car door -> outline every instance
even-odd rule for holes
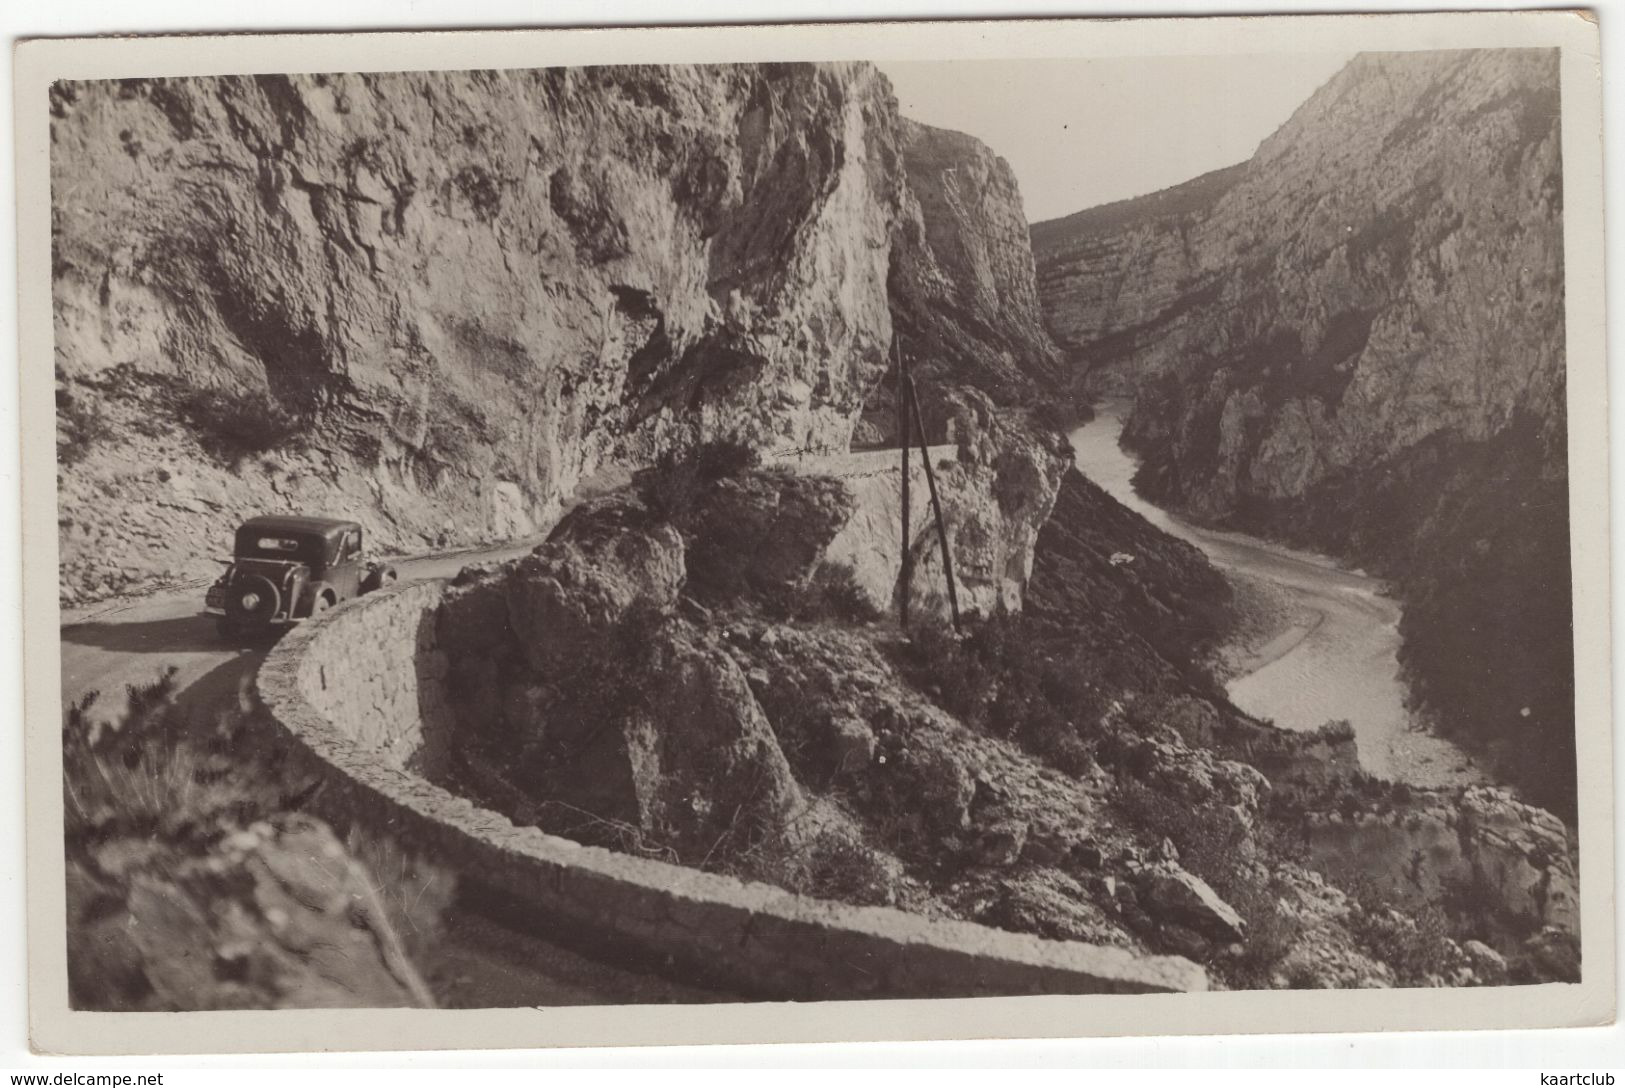
[[[362,546],[361,531],[357,528],[347,530],[340,539],[337,560],[329,572],[328,580],[340,601],[358,596],[363,565],[361,560]]]

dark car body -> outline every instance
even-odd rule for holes
[[[235,533],[233,556],[226,570],[207,591],[204,612],[217,617],[222,632],[230,634],[297,622],[396,579],[394,568],[364,556],[362,525],[351,520],[273,515],[246,520]]]

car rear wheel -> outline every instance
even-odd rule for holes
[[[227,614],[224,621],[240,629],[264,625],[277,615],[280,607],[280,595],[276,586],[267,578],[256,575],[241,579],[228,590],[225,607]]]

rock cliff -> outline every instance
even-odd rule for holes
[[[1481,910],[1496,909],[1504,919],[1536,929],[1551,927],[1578,936],[1579,927],[1577,882],[1565,828],[1552,814],[1518,802],[1502,789],[1473,788],[1456,797],[1425,793],[1383,812],[1313,812],[1305,824],[1305,841],[1312,857],[1329,872],[1376,881],[1398,899],[1420,905],[1448,895],[1471,898]]]
[[[59,83],[53,90],[54,287],[64,594],[69,601],[101,597],[164,576],[201,574],[237,518],[270,508],[359,515],[386,546],[521,536],[547,526],[579,477],[608,461],[638,462],[675,436],[736,436],[758,446],[844,446],[892,341],[887,289],[894,231],[906,203],[899,120],[885,79],[863,64],[571,69]]]
[[[1197,516],[1329,549],[1395,578],[1406,605],[1404,665],[1442,725],[1496,754],[1498,764],[1548,806],[1572,805],[1573,760],[1557,55],[1547,50],[1360,55],[1317,93],[1245,163],[1156,195],[1040,225],[1033,230],[1047,323],[1092,388],[1134,391],[1135,407],[1124,436],[1145,461],[1137,483],[1148,495]]]
[[[1031,402],[1063,380],[1060,353],[1044,328],[1039,307],[1034,260],[1020,190],[1009,164],[973,137],[903,119],[900,138],[908,185],[888,287],[899,348],[909,357],[932,440],[942,440],[954,409],[945,402],[944,388],[963,385],[977,389],[1002,405]],[[895,375],[891,372],[875,390],[865,414],[865,436],[878,437],[895,433]]]
[[[939,404],[958,443],[931,447],[936,485],[942,503],[944,532],[951,546],[957,602],[964,612],[991,615],[1001,610],[1020,611],[1033,570],[1037,542],[1052,513],[1070,452],[1055,439],[998,410],[986,396],[975,389],[946,385],[946,395]],[[901,560],[905,547],[914,560],[909,599],[917,612],[948,616],[949,609],[938,534],[921,458],[917,450],[910,453],[911,509],[906,545],[899,516],[901,474],[885,454],[865,453],[863,464],[872,466],[876,458],[886,457],[883,470],[868,469],[841,475],[857,501],[826,552],[829,559],[852,569],[856,585],[878,611],[890,610],[898,599]]]
[[[1244,174],[1244,164],[1215,171],[1164,191],[1088,209],[1031,227],[1044,322],[1065,354],[1070,379],[1098,392],[1132,394],[1136,352],[1154,343],[1176,326],[1181,315],[1208,293],[1211,275],[1190,243],[1192,230],[1210,215],[1214,204]]]

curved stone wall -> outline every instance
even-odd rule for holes
[[[445,582],[427,581],[395,586],[358,599],[289,632],[261,665],[255,684],[263,706],[325,780],[324,804],[383,827],[412,849],[421,850],[505,904],[504,918],[545,935],[563,930],[653,965],[671,965],[742,995],[788,999],[1160,992],[1206,989],[1205,971],[1184,959],[1021,935],[963,922],[929,919],[892,909],[857,907],[804,897],[773,887],[587,846],[522,826],[435,785],[421,774],[450,735],[450,713],[441,695],[446,659],[435,644],[434,616]]]

